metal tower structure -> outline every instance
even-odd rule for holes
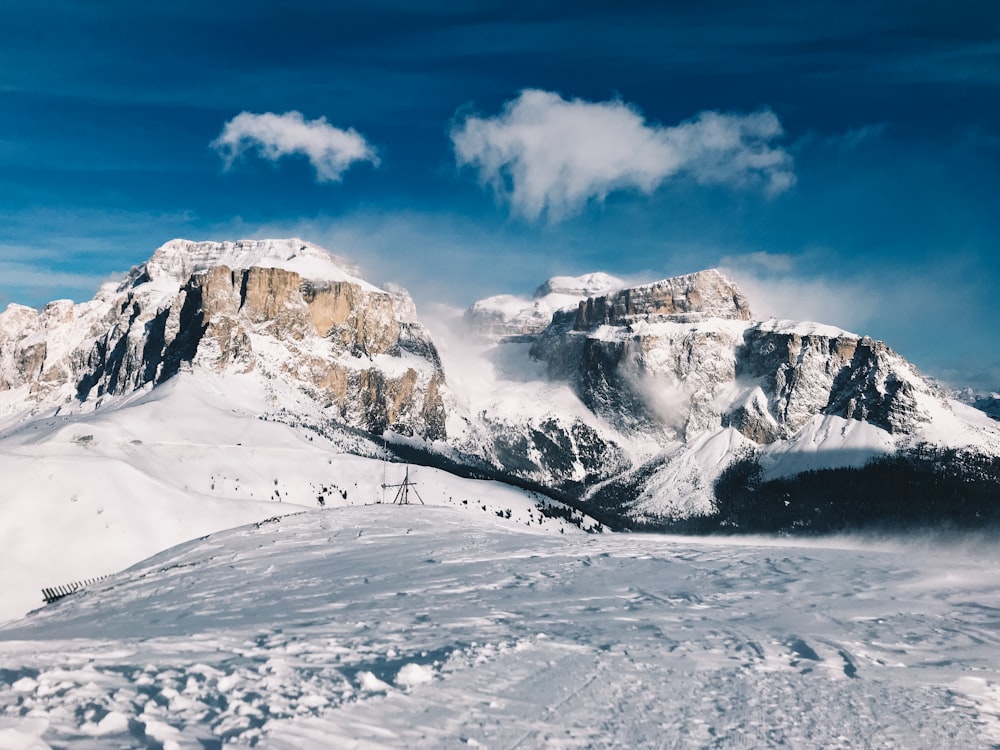
[[[382,490],[393,488],[398,489],[392,504],[410,504],[409,495],[411,490],[421,504],[425,504],[415,488],[416,483],[409,480],[409,467],[407,466],[405,475],[402,483],[396,484],[390,484],[382,483]]]

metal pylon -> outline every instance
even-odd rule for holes
[[[407,466],[403,482],[398,484],[382,484],[383,490],[393,488],[398,489],[392,504],[410,504],[409,497],[410,489],[421,504],[425,504],[415,488],[416,483],[409,480],[409,467]]]

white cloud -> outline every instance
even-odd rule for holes
[[[840,281],[827,278],[812,279],[797,277],[770,277],[724,268],[723,271],[741,287],[749,299],[752,312],[756,319],[775,318],[818,322],[842,327],[860,334],[868,333],[870,325],[887,312],[878,289],[850,280]]]
[[[778,117],[768,109],[746,115],[707,111],[672,127],[649,125],[635,108],[619,100],[597,103],[576,99],[567,101],[555,93],[538,90],[524,90],[495,117],[467,116],[451,133],[458,165],[477,167],[481,181],[509,200],[515,212],[535,220],[545,212],[552,221],[579,210],[589,199],[603,200],[610,191],[632,188],[649,194],[669,177],[687,175],[698,182],[735,185],[762,184],[769,194],[778,194],[795,184],[791,154],[769,144],[783,133]]]
[[[305,120],[302,114],[295,110],[280,115],[272,113],[255,114],[244,111],[226,123],[221,134],[210,145],[220,153],[228,170],[236,159],[249,149],[255,149],[261,157],[273,161],[289,155],[300,154],[306,156],[315,170],[318,182],[339,181],[344,171],[355,161],[369,161],[377,165],[378,157],[373,147],[354,129],[343,130],[330,125],[324,117],[314,120]]]
[[[99,287],[107,281],[120,279],[123,274],[97,274],[81,272],[61,271],[47,266],[18,262],[9,262],[0,260],[0,277],[3,281],[2,297],[7,300],[15,300],[22,304],[39,307],[54,299],[69,297],[77,301],[89,300]]]
[[[760,319],[772,317],[832,324],[863,333],[871,323],[886,312],[883,305],[885,296],[866,278],[842,273],[835,275],[816,273],[816,267],[831,262],[827,250],[812,248],[801,254],[772,253],[763,251],[723,256],[719,262],[720,269],[737,283],[748,296],[753,316]]]

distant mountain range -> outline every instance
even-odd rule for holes
[[[754,319],[750,299],[718,270],[708,270],[636,286],[602,273],[549,279],[530,300],[507,295],[479,301],[464,312],[434,310],[422,320],[405,289],[373,286],[351,263],[298,238],[217,243],[171,240],[119,282],[106,285],[89,302],[56,301],[39,310],[11,304],[0,316],[0,462],[31,454],[31,463],[14,478],[44,494],[43,475],[57,476],[61,493],[73,495],[65,451],[92,457],[101,450],[102,432],[123,449],[113,456],[150,495],[176,494],[229,500],[352,503],[371,499],[331,490],[337,478],[321,479],[312,461],[353,456],[376,462],[386,456],[463,478],[499,480],[618,529],[817,531],[895,523],[980,525],[997,520],[1000,442],[995,399],[957,401],[881,342],[820,323]],[[174,446],[199,446],[207,457],[257,434],[266,424],[299,436],[282,442],[283,458],[252,456],[261,473],[232,461],[164,466],[168,454],[146,454],[142,445],[166,434]],[[154,411],[159,422],[135,427],[135,409]],[[135,496],[134,513],[142,513],[146,497]]]

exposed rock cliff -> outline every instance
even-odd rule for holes
[[[401,290],[383,291],[358,278],[353,270],[319,248],[297,240],[230,243],[168,242],[116,287],[105,287],[92,302],[76,306],[68,302],[53,303],[40,312],[11,306],[0,318],[0,390],[26,389],[29,400],[93,402],[167,380],[186,365],[207,366],[219,371],[246,372],[257,369],[266,377],[289,377],[301,386],[310,388],[325,402],[330,415],[350,425],[376,433],[386,429],[436,439],[445,437],[443,373],[431,339],[415,317],[411,300]]]
[[[777,428],[772,435],[748,436],[760,443],[790,436],[818,413],[865,421],[891,432],[900,433],[912,432],[929,418],[916,403],[915,392],[930,394],[930,387],[910,365],[882,342],[823,326],[770,321],[749,327],[745,332],[743,346],[738,353],[740,365],[737,375],[752,378],[759,382],[766,397],[768,410]],[[746,408],[741,406],[732,416],[732,423],[737,427]]]
[[[750,308],[742,291],[717,271],[710,270],[582,301],[575,315],[560,313],[532,347],[532,355],[546,362],[551,377],[569,379],[587,405],[623,430],[661,432],[670,437],[688,440],[710,429],[731,425],[753,441],[766,444],[793,434],[818,413],[869,421],[891,432],[908,432],[925,419],[912,394],[929,388],[910,366],[883,344],[828,326],[777,321],[750,323]]]
[[[773,320],[754,322],[743,292],[717,271],[707,271],[584,300],[575,311],[559,311],[531,347],[531,356],[543,363],[550,382],[566,382],[587,409],[613,430],[600,433],[609,455],[631,457],[585,493],[590,511],[654,521],[712,512],[714,478],[738,455],[757,450],[774,472],[785,473],[832,466],[857,465],[897,447],[925,440],[998,447],[997,436],[962,421],[912,366],[882,343],[826,325]]]
[[[664,280],[649,284],[621,290],[604,296],[589,298],[580,304],[574,326],[576,330],[589,330],[601,325],[625,326],[638,321],[649,323],[664,321],[684,322],[709,318],[750,320],[749,304],[742,291],[715,269]]]

